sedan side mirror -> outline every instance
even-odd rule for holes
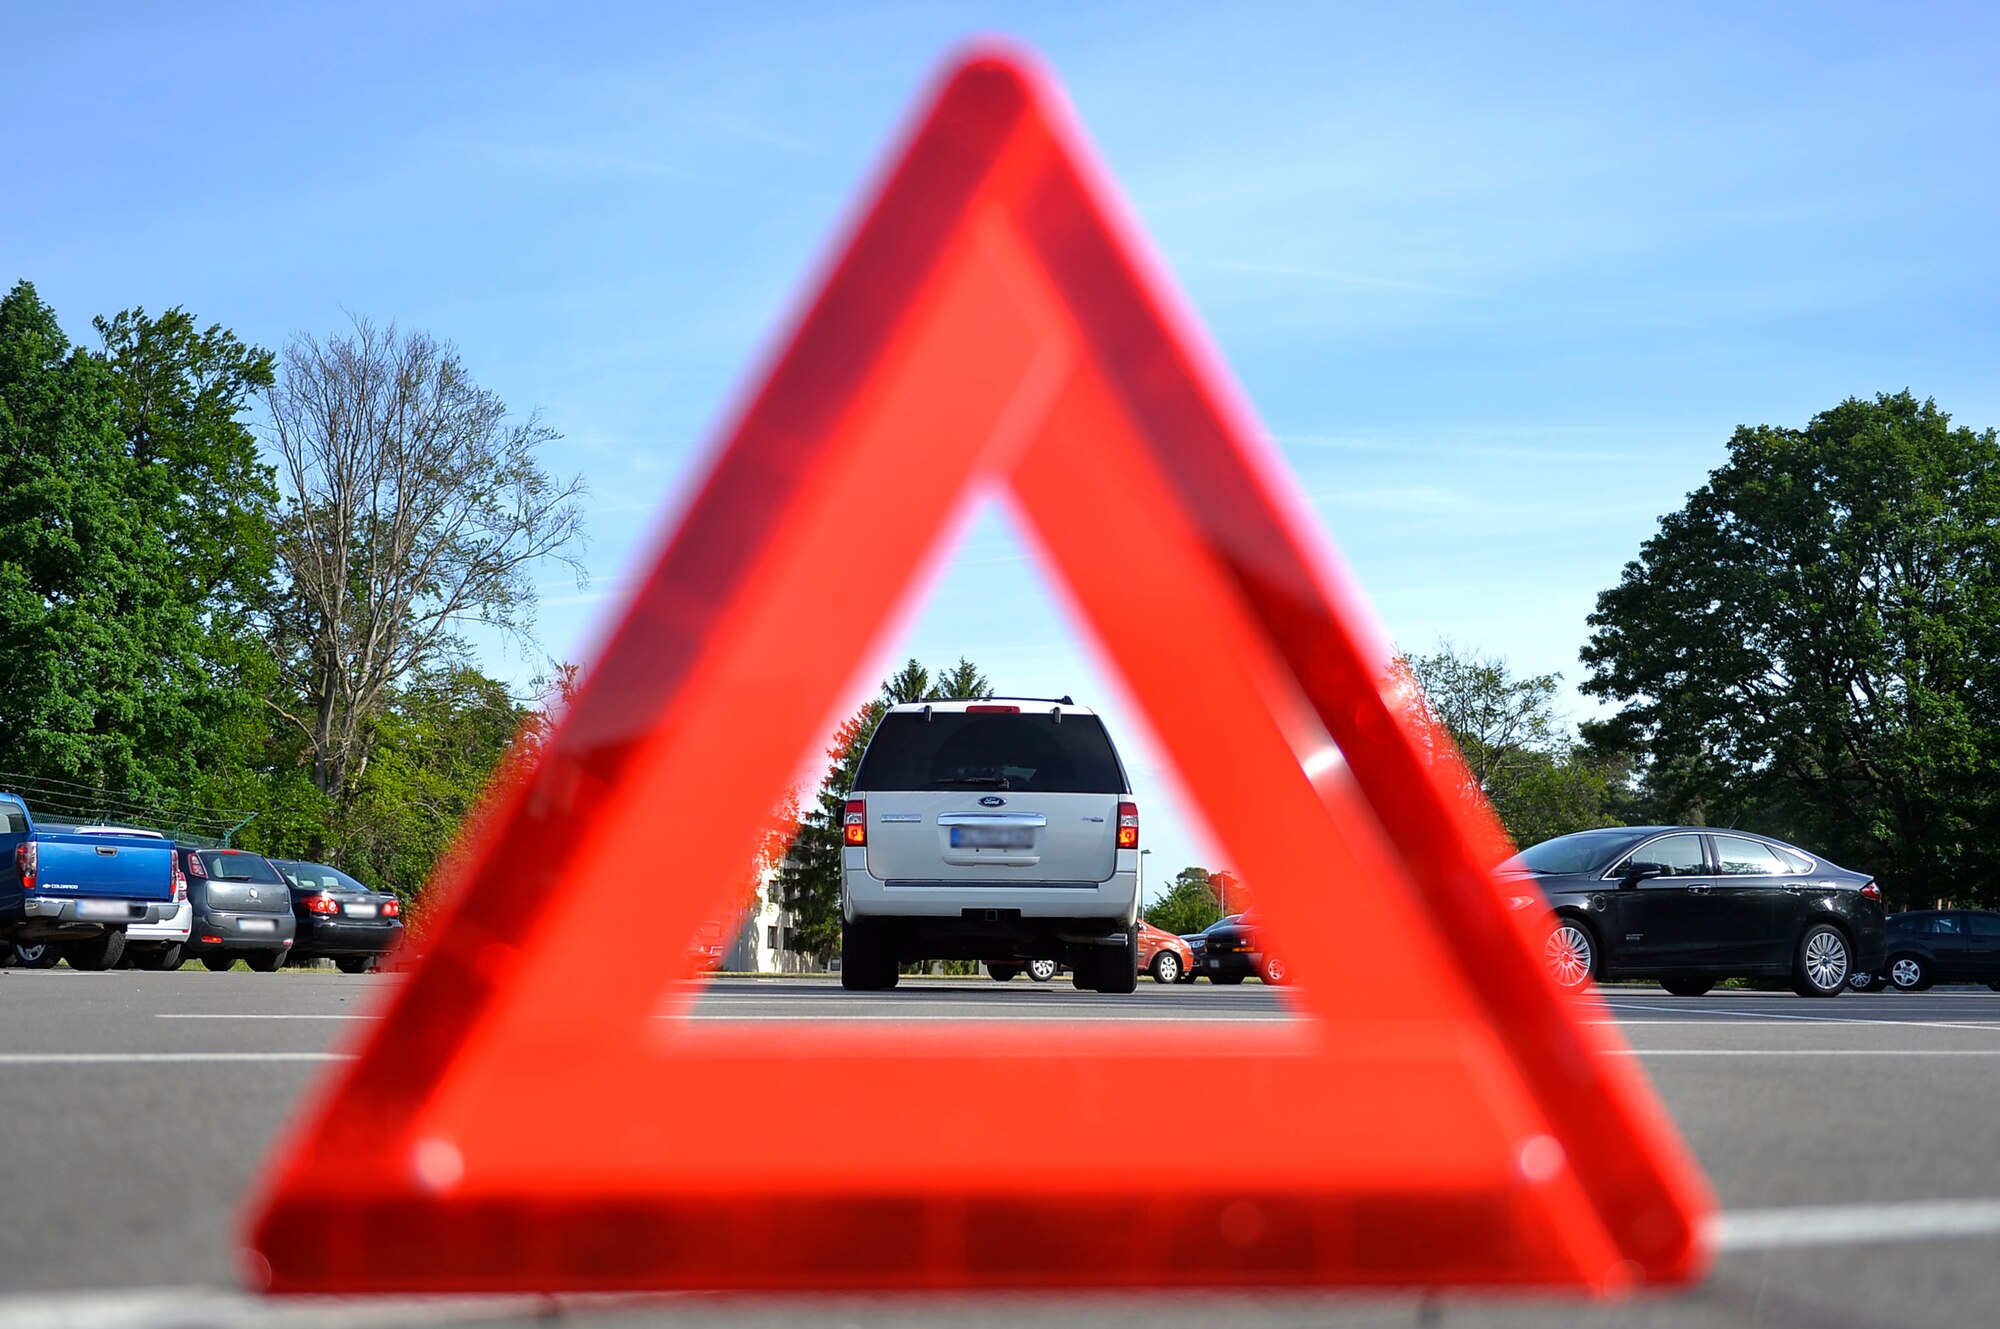
[[[1634,889],[1641,881],[1666,875],[1664,868],[1657,864],[1634,864],[1627,865],[1620,879],[1620,889]]]

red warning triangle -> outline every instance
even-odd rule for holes
[[[1492,824],[1456,794],[1400,698],[1359,597],[1337,579],[1278,464],[1120,208],[1051,82],[1019,55],[981,50],[948,71],[792,335],[749,401],[539,763],[469,844],[434,943],[354,1062],[286,1146],[249,1238],[277,1291],[1409,1284],[1625,1287],[1686,1281],[1701,1270],[1705,1187],[1595,1002],[1560,998],[1490,879]],[[1317,939],[1292,948],[1296,1020],[1271,1025],[745,1024],[688,1019],[693,962],[670,943],[734,908],[759,829],[967,504],[999,494],[1138,701],[1277,936]],[[1147,1167],[1176,1138],[1193,1094],[1227,1108],[1228,1142]]]

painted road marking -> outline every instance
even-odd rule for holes
[[[256,1013],[161,1013],[155,1012],[154,1018],[170,1020],[378,1020],[385,1017],[369,1014],[278,1014]]]
[[[1977,1237],[2000,1235],[2000,1199],[1970,1199],[1811,1206],[1758,1210],[1740,1210],[1723,1213],[1710,1231],[1719,1251],[1730,1252]]]
[[[240,1053],[236,1052],[159,1052],[103,1053],[70,1052],[66,1053],[0,1053],[0,1065],[95,1065],[156,1063],[161,1064],[188,1064],[349,1061],[354,1059],[351,1054],[315,1052]]]

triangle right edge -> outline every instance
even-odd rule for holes
[[[1583,1026],[1583,1015],[1604,1013],[1594,998],[1566,997],[1554,988],[1492,882],[1491,811],[1468,807],[1429,754],[1406,702],[1397,696],[1368,611],[1307,518],[1286,500],[1293,488],[1200,332],[1162,275],[1086,143],[1055,100],[1037,100],[1058,146],[1042,179],[1025,194],[1015,220],[1074,319],[1088,358],[1150,451],[1179,511],[1217,562],[1341,754],[1365,800],[1403,865],[1431,931],[1480,1003],[1483,1015],[1563,1148],[1568,1165],[1620,1259],[1595,1282],[1602,1292],[1699,1280],[1710,1262],[1707,1237],[1714,1201],[1698,1166],[1642,1074],[1617,1040]],[[1022,495],[1024,527],[1038,526],[1032,499]],[[1044,562],[1075,573],[1075,561],[1057,557]],[[1137,698],[1153,714],[1168,697]]]

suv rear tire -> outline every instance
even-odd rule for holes
[[[882,945],[874,931],[857,922],[843,923],[841,947],[842,968],[841,981],[843,989],[851,991],[885,991],[897,986],[899,975],[895,954]]]
[[[1108,994],[1130,994],[1137,990],[1138,980],[1136,935],[1129,933],[1123,945],[1095,947],[1090,956],[1092,990]]]
[[[91,971],[108,970],[116,966],[125,949],[125,934],[122,928],[109,930],[101,936],[88,941],[64,943],[62,947],[62,957],[72,969]]]

